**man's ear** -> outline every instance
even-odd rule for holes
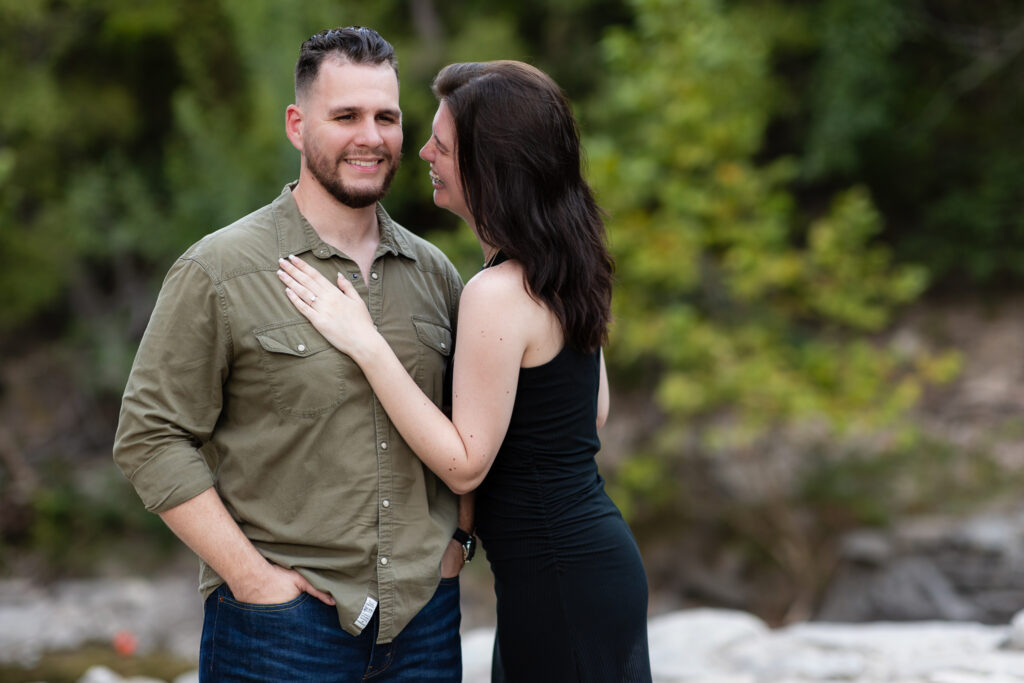
[[[286,134],[289,140],[298,151],[303,152],[303,145],[301,127],[303,116],[301,108],[297,104],[292,104],[287,107],[285,121]]]

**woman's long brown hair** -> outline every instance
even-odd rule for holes
[[[450,64],[437,75],[433,87],[436,96],[445,102],[454,119],[457,160],[468,209],[473,215],[480,238],[523,265],[528,291],[548,306],[561,323],[568,346],[584,352],[594,351],[607,341],[614,263],[607,249],[603,217],[590,188],[582,176],[579,130],[566,98],[556,83],[541,71],[525,63],[510,61]]]

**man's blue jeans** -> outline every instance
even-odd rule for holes
[[[390,644],[375,644],[378,627],[377,612],[359,636],[352,636],[340,628],[336,609],[305,593],[287,603],[272,605],[256,605],[235,601],[226,585],[222,585],[206,600],[203,632],[200,653],[200,680],[204,683],[245,681],[343,683],[354,681],[392,682],[423,681],[460,683],[462,676],[458,577],[442,580],[433,598]]]

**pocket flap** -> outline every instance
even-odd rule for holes
[[[307,357],[325,350],[331,346],[323,336],[307,321],[284,323],[254,330],[254,333],[260,345],[268,352],[284,354],[299,357]]]
[[[413,316],[413,324],[418,338],[421,343],[433,349],[444,356],[450,356],[452,348],[452,333],[449,327],[440,323],[431,321],[417,316]]]

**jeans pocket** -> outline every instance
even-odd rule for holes
[[[217,592],[217,598],[223,605],[242,610],[258,612],[281,612],[294,609],[305,603],[311,596],[307,593],[303,592],[291,600],[281,603],[267,604],[251,603],[240,601],[234,598],[226,584],[223,584]]]
[[[237,601],[223,585],[210,598],[206,606],[200,656],[200,679],[203,683],[300,681],[333,682],[358,680],[365,668],[366,654],[360,651],[358,656],[346,656],[342,646],[358,642],[340,629],[336,610],[306,593],[286,602],[275,604],[256,604]]]

